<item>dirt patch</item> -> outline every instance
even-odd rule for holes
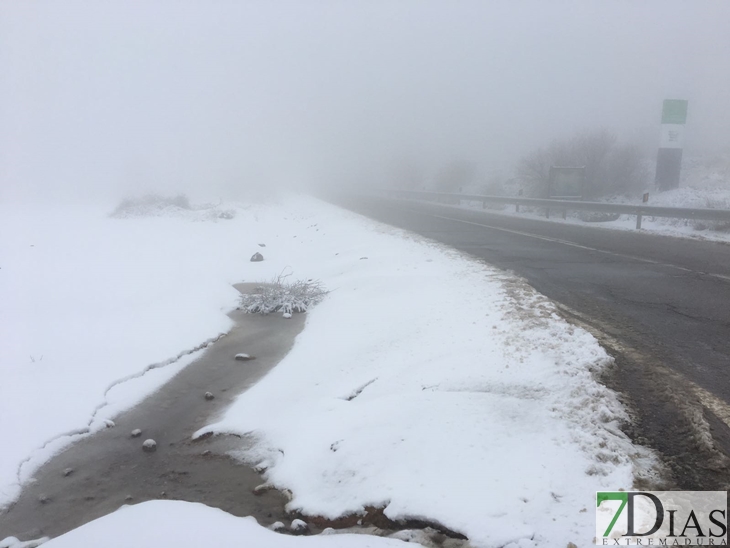
[[[467,540],[467,537],[438,523],[420,519],[413,519],[393,520],[385,516],[383,507],[365,507],[364,514],[353,514],[334,519],[330,519],[319,516],[300,516],[322,530],[328,527],[336,529],[343,529],[361,526],[371,526],[388,533],[403,530],[424,530],[429,529],[433,531],[431,537],[441,537],[459,540]]]

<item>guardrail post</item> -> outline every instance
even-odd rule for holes
[[[643,211],[639,210],[637,215],[636,230],[641,229],[642,217],[642,212]],[[642,203],[647,203],[649,199],[649,193],[644,193],[642,197]]]

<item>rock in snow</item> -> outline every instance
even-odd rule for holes
[[[142,432],[142,430],[140,429],[134,429],[131,433],[131,437],[135,438],[140,436]]]
[[[250,354],[243,353],[239,353],[235,355],[235,359],[238,360],[243,361],[250,360],[254,359],[254,357],[249,355]]]
[[[269,526],[270,529],[276,532],[278,532],[282,531],[286,529],[286,527],[284,523],[280,521],[275,522]]]
[[[204,396],[206,400],[212,400],[216,397],[210,392],[206,392]]]
[[[283,313],[283,318],[288,319],[290,319],[292,316],[292,314],[288,312],[284,312],[286,313]]]
[[[263,494],[268,491],[273,489],[273,485],[269,483],[265,483],[257,486],[253,489],[253,494],[258,496]]]
[[[296,519],[292,521],[290,528],[291,531],[296,534],[302,534],[308,532],[309,530],[307,523],[300,519]]]
[[[253,262],[260,262],[264,260],[264,256],[257,252],[251,257],[250,261]]]
[[[156,451],[157,444],[156,444],[155,440],[151,439],[148,439],[143,442],[142,446],[144,451],[147,452],[152,452]]]
[[[63,472],[63,476],[66,477],[70,476],[74,471],[74,469],[72,468],[66,468]]]

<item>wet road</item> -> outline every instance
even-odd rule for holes
[[[730,244],[658,236],[639,231],[621,231],[517,217],[449,206],[361,196],[329,195],[329,200],[372,218],[423,235],[523,277],[528,283],[557,303],[565,317],[591,331],[616,359],[616,365],[601,381],[620,392],[633,418],[624,428],[633,439],[656,450],[666,465],[662,480],[653,484],[672,488],[726,490],[730,485],[730,302]]]

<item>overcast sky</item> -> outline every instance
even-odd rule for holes
[[[474,161],[484,173],[509,172],[517,158],[533,148],[583,128],[608,127],[654,154],[658,144],[661,103],[664,98],[688,98],[687,149],[708,150],[730,146],[730,2],[725,0],[561,1],[264,1],[258,2],[66,1],[0,0],[0,193],[4,196],[62,195],[115,196],[128,192],[184,190],[222,193],[242,185],[380,179],[397,164],[416,165],[429,173],[454,160]]]

